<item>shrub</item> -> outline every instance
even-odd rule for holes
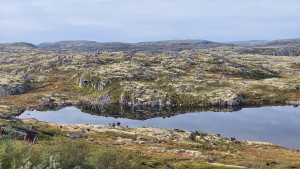
[[[14,141],[7,139],[8,140],[4,140],[0,141],[0,156],[1,164],[0,168],[7,169],[11,168],[15,168],[18,166],[22,165],[22,161],[29,156],[29,146],[26,141],[24,144],[24,141]]]
[[[79,169],[83,169],[87,168],[95,169],[108,168],[112,169],[116,168],[120,169],[127,168],[142,168],[139,163],[139,159],[134,156],[126,151],[115,148],[110,148],[102,146],[92,146],[82,140],[73,140],[68,138],[60,137],[54,137],[53,140],[40,142],[39,144],[33,145],[25,141],[5,140],[0,141],[0,169],[10,169],[14,168],[25,169],[56,169],[60,168],[65,169],[70,169],[74,168]]]

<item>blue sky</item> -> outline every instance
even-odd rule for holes
[[[300,0],[2,0],[0,3],[0,43],[21,41],[34,43],[47,42],[51,42],[63,40],[92,40],[100,42],[114,41],[133,42],[178,39],[203,39],[215,41],[228,41],[251,40],[255,39],[266,40],[292,38],[300,38]]]

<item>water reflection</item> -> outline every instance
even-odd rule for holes
[[[194,131],[202,131],[213,134],[220,134],[227,137],[235,137],[239,139],[270,142],[296,149],[300,149],[300,107],[286,106],[275,106],[273,107],[245,108],[235,111],[228,109],[226,109],[233,112],[217,111],[204,111],[196,113],[190,113],[180,114],[189,110],[184,110],[175,112],[172,110],[153,110],[154,113],[142,109],[133,111],[126,110],[118,111],[114,111],[113,108],[81,107],[82,109],[71,107],[64,108],[56,111],[48,111],[42,112],[36,111],[25,111],[19,118],[35,118],[42,121],[46,121],[61,124],[76,124],[80,123],[87,124],[104,124],[121,122],[123,126],[127,125],[130,127],[142,127],[144,126],[171,129],[177,128]],[[110,116],[114,117],[108,117],[108,112],[113,112]]]
[[[112,105],[108,107],[103,106],[89,105],[81,105],[75,107],[79,109],[83,112],[88,113],[94,115],[109,117],[122,118],[126,118],[136,120],[145,120],[153,118],[161,117],[165,118],[166,117],[171,117],[180,114],[181,114],[206,111],[223,112],[230,112],[237,111],[242,109],[242,107],[236,107],[238,106],[232,107],[222,107],[200,108],[187,108],[181,107],[177,108],[155,107],[149,106],[151,107],[121,107],[118,105]],[[41,106],[36,108],[35,110],[40,111],[50,111],[48,110],[56,111],[64,108],[65,107],[55,106],[51,106],[47,105],[45,106]]]

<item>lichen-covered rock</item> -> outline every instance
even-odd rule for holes
[[[0,96],[4,96],[13,95],[23,94],[26,93],[27,89],[28,91],[28,87],[24,84],[21,84],[19,85],[14,86],[4,85],[0,85]]]
[[[157,107],[155,106],[162,107],[170,107],[174,106],[173,102],[167,98],[167,94],[164,92],[160,90],[153,89],[148,85],[144,83],[132,82],[128,83],[124,83],[125,88],[123,92],[120,97],[119,104],[123,106],[148,106]]]
[[[99,99],[98,104],[101,105],[110,105],[112,103],[112,99],[109,93],[110,92],[106,92],[102,93],[99,97]]]
[[[241,94],[236,94],[234,97],[228,100],[224,100],[226,101],[219,99],[215,102],[214,101],[213,106],[241,106],[246,103],[246,102],[243,95]]]
[[[96,82],[93,84],[92,85],[94,90],[102,90],[107,86],[109,85],[107,84],[111,83],[107,80],[102,79],[104,80],[100,80]]]
[[[77,83],[80,88],[82,88],[85,84],[85,80],[81,75],[81,77],[77,79]]]
[[[91,79],[87,79],[83,76],[81,76],[81,77],[77,79],[77,85],[81,88],[85,87],[89,87],[93,89],[94,90],[102,90],[111,83],[109,82],[111,81],[104,79],[97,79],[99,78]]]
[[[53,102],[55,100],[50,97],[43,97],[42,99],[38,100],[39,103],[43,105],[45,104],[49,104]]]
[[[236,97],[235,97],[231,99],[226,101],[225,104],[227,106],[239,106],[245,103],[245,100],[242,94],[237,94]]]

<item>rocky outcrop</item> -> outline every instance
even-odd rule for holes
[[[235,97],[234,97],[231,99],[224,101],[220,99],[213,103],[213,106],[241,106],[246,103],[246,102],[243,95],[241,94],[236,94]]]
[[[85,85],[85,81],[83,77],[81,75],[81,77],[77,79],[77,85],[81,88]]]
[[[103,90],[106,86],[110,84],[110,82],[109,81],[104,79],[98,80],[89,80],[85,79],[82,75],[81,77],[77,79],[77,83],[80,88],[84,87],[86,86],[91,87],[95,90]]]
[[[96,90],[103,90],[110,82],[106,80],[101,80],[93,84],[92,85],[93,89]]]
[[[36,101],[38,102],[42,105],[69,105],[71,102],[68,97],[68,96],[65,95],[57,92],[50,92],[52,93],[42,95],[42,97],[41,96],[40,94],[39,97],[36,98],[37,99]],[[38,98],[40,97],[42,98]],[[74,102],[73,104],[75,104]]]
[[[54,99],[50,97],[43,97],[42,99],[38,100],[39,103],[43,105],[50,104],[54,102]]]
[[[174,105],[174,103],[166,98],[167,97],[158,97],[149,99],[145,99],[139,98],[135,96],[133,96],[127,97],[122,94],[119,101],[119,104],[123,106],[139,106],[150,107],[148,106],[155,107],[173,107]]]
[[[298,101],[286,101],[287,104],[296,105],[300,105],[300,100]]]
[[[245,100],[243,95],[241,94],[237,94],[236,97],[235,97],[232,99],[226,101],[224,106],[239,106],[245,103]]]
[[[100,94],[98,98],[99,99],[95,99],[87,96],[81,95],[79,95],[81,99],[83,99],[87,101],[83,103],[88,103],[89,105],[96,106],[110,106],[112,103],[112,98],[109,92],[105,92],[101,94]]]
[[[0,85],[0,96],[16,95],[26,93],[28,89],[28,87],[24,84],[19,84],[21,85],[14,86],[4,85]]]
[[[137,106],[150,107],[148,106],[155,107],[173,107],[174,103],[168,98],[168,94],[165,92],[161,90],[155,89],[150,86],[146,83],[134,82],[131,82],[127,83],[123,83],[121,84],[124,88],[123,92],[120,95],[119,104],[123,106]]]
[[[112,99],[109,93],[110,92],[106,92],[102,93],[99,97],[99,99],[98,104],[101,105],[108,105],[112,104]]]

